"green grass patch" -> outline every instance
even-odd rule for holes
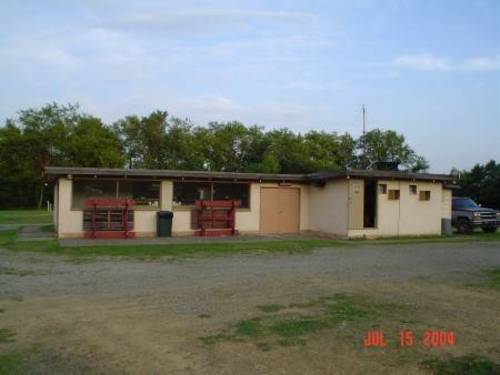
[[[349,246],[348,242],[340,243],[339,241],[319,240],[294,240],[272,241],[241,241],[214,243],[209,242],[205,243],[183,244],[119,245],[108,245],[65,247],[60,246],[58,240],[36,241],[12,241],[2,244],[6,248],[15,251],[23,251],[38,252],[59,255],[74,255],[83,257],[106,256],[132,257],[139,258],[156,258],[164,256],[182,257],[189,257],[201,255],[221,255],[242,252],[285,252],[289,253],[308,252],[316,248],[323,247]]]
[[[0,353],[0,374],[5,375],[19,375],[28,373],[24,359],[23,353],[13,352],[8,352],[6,353]]]
[[[16,231],[5,231],[0,233],[0,247],[15,251],[23,251],[44,253],[58,255],[66,255],[89,260],[95,257],[103,256],[132,257],[142,259],[154,259],[164,256],[173,257],[215,256],[227,254],[250,252],[254,253],[265,252],[306,253],[318,248],[351,248],[364,245],[388,245],[435,243],[448,243],[494,241],[500,241],[500,233],[480,233],[464,236],[460,235],[444,237],[436,236],[395,238],[374,240],[337,240],[317,238],[308,238],[268,240],[251,240],[237,239],[233,241],[216,242],[210,241],[199,243],[144,244],[136,244],[73,246],[61,246],[56,239],[28,241],[16,241]]]
[[[0,247],[10,245],[15,242],[16,236],[16,231],[14,230],[10,230],[8,231],[4,231],[0,232]]]
[[[484,270],[482,271],[483,275],[487,278],[483,281],[478,283],[471,284],[470,286],[477,287],[481,287],[494,289],[500,291],[500,268],[496,268],[492,269]]]
[[[40,226],[41,231],[47,233],[51,233],[55,232],[55,228],[53,224],[48,224]]]
[[[436,358],[429,359],[422,362],[423,367],[432,371],[436,375],[492,375],[500,373],[500,365],[485,357],[484,357],[471,354],[464,356],[444,359]]]
[[[261,323],[259,318],[255,318],[257,319],[245,320],[237,323],[235,329],[235,336],[257,337],[261,334],[262,330],[262,328]]]
[[[52,213],[45,210],[0,210],[0,224],[50,224],[52,221]]]
[[[252,342],[259,348],[263,350],[269,350],[274,347],[279,346],[305,345],[308,338],[322,331],[334,328],[339,325],[361,320],[372,321],[380,312],[370,307],[368,303],[344,294],[335,294],[334,296],[315,299],[302,304],[278,305],[263,305],[256,307],[266,314],[248,320],[240,321],[215,335],[199,337],[206,344],[212,344],[223,341],[237,341]]]
[[[7,343],[14,342],[15,333],[13,330],[6,328],[1,328],[0,331],[0,343]]]

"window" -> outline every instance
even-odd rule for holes
[[[379,184],[378,186],[378,190],[379,194],[386,194],[387,192],[387,184]]]
[[[452,203],[452,208],[453,210],[458,209],[475,209],[480,207],[471,199],[467,198],[453,198]]]
[[[249,184],[239,183],[217,183],[195,182],[174,182],[173,200],[174,206],[187,206],[194,205],[196,200],[241,200],[241,207],[245,208],[249,208]]]
[[[416,195],[417,193],[417,185],[409,185],[409,189],[410,195]]]
[[[87,199],[94,198],[116,198],[117,187],[116,181],[102,180],[73,180],[73,196],[72,207],[77,208],[84,209],[84,203]]]
[[[213,200],[241,200],[241,207],[249,208],[249,184],[225,183],[213,183]]]
[[[391,200],[399,200],[400,198],[400,190],[389,190],[388,195],[388,199]]]
[[[134,199],[138,207],[145,207],[158,208],[160,200],[160,181],[134,181],[124,180],[120,181],[104,180],[73,180],[73,190],[72,207],[75,209],[83,209],[85,200],[93,198]]]
[[[145,207],[158,208],[160,205],[160,181],[132,181],[128,180],[126,181],[119,181],[118,184],[119,194],[119,198],[124,199],[131,199],[135,200],[137,206],[141,207]]]
[[[206,199],[210,199],[210,183],[190,182],[175,182],[173,192],[173,204],[177,206],[186,205],[194,205],[196,200]]]
[[[419,200],[424,201],[430,201],[431,196],[431,192],[429,191],[420,191],[419,194]]]

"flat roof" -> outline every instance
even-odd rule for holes
[[[322,172],[307,174],[280,174],[258,173],[226,172],[173,170],[145,169],[105,168],[61,167],[50,166],[45,168],[46,175],[53,178],[70,175],[76,177],[99,177],[140,178],[144,177],[151,178],[169,178],[189,180],[211,180],[234,181],[263,181],[307,183],[312,182],[323,183],[329,180],[352,177],[424,181],[435,181],[450,184],[455,183],[453,176],[444,174],[421,173],[400,171],[366,170],[345,170],[330,172]]]

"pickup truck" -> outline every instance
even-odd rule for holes
[[[456,228],[459,233],[470,233],[475,228],[482,228],[484,232],[492,233],[495,232],[500,224],[498,211],[488,208],[483,208],[471,199],[466,197],[454,197],[452,200],[452,225]]]

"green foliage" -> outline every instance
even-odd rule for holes
[[[458,173],[458,184],[460,188],[455,195],[469,197],[486,207],[500,209],[500,164],[491,159],[489,162],[483,165],[477,164],[469,171],[461,171],[453,170],[452,173]]]
[[[358,140],[347,134],[340,135],[335,132],[311,131],[304,134],[296,133],[286,128],[267,131],[258,126],[247,126],[237,121],[209,123],[207,127],[196,126],[188,120],[170,116],[167,112],[157,110],[145,116],[128,116],[107,127],[99,118],[82,113],[76,105],[62,105],[51,103],[37,109],[22,110],[16,119],[6,120],[4,127],[0,128],[0,173],[2,180],[0,187],[0,208],[41,206],[45,199],[51,199],[51,186],[45,186],[43,171],[46,166],[117,167],[160,169],[227,171],[266,173],[307,173],[319,171],[329,171],[351,167],[366,167],[377,161],[398,161],[411,170],[421,170],[427,168],[427,163],[406,144],[404,137],[393,131],[372,130]]]
[[[384,131],[379,129],[374,129],[361,136],[357,144],[359,155],[356,166],[359,168],[365,168],[377,162],[397,162],[407,169],[415,172],[428,169],[429,165],[423,157],[416,154],[410,146],[405,142],[405,137],[391,130]]]
[[[7,120],[5,126],[0,129],[0,174],[2,178],[0,186],[0,208],[12,208],[41,206],[45,199],[52,196],[50,186],[45,187],[44,168],[49,165],[64,166],[122,167],[124,160],[118,137],[98,119],[81,113],[76,105],[60,105],[54,103],[46,105],[39,109],[29,109],[20,111],[16,120]]]

